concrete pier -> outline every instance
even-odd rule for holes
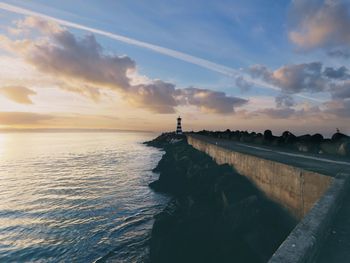
[[[271,199],[282,205],[284,207],[299,220],[304,217],[314,204],[325,192],[333,180],[331,176],[302,168],[302,163],[299,167],[273,160],[281,158],[281,153],[276,153],[266,152],[248,147],[245,149],[243,145],[228,141],[210,138],[198,135],[188,135],[188,142],[195,148],[208,154],[220,164],[226,163],[233,166],[240,174],[247,177],[262,191]],[[291,159],[290,155],[283,158],[286,159]],[[323,169],[314,169],[318,171]],[[254,155],[250,154],[254,151]]]
[[[350,200],[350,163],[348,159],[325,157],[309,154],[303,154],[266,147],[240,143],[227,140],[214,138],[193,134],[187,134],[188,143],[195,148],[208,154],[218,163],[232,165],[241,175],[245,176],[270,198],[284,207],[300,221],[299,223],[270,259],[269,263],[281,262],[288,263],[331,262],[350,262],[350,255],[348,251],[350,228],[342,226],[340,222],[349,222],[350,210],[344,200]]]

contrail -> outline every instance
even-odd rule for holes
[[[175,50],[152,44],[109,32],[86,26],[65,20],[60,19],[27,9],[4,3],[5,2],[0,2],[0,9],[23,15],[35,16],[48,20],[56,22],[61,25],[90,32],[110,38],[121,42],[151,50],[155,52],[194,64],[202,67],[225,75],[234,76],[239,74],[239,71],[229,67],[222,65],[200,58],[181,52]]]
[[[277,91],[281,91],[276,87],[274,86],[259,80],[255,80],[246,74],[243,74],[238,70],[204,59],[171,49],[149,43],[134,39],[121,35],[98,29],[86,26],[65,20],[46,15],[42,13],[23,8],[13,5],[2,2],[0,2],[0,9],[19,14],[23,15],[34,16],[39,17],[46,20],[53,21],[61,25],[73,28],[90,32],[116,40],[125,43],[150,50],[155,52],[161,54],[196,65],[224,75],[232,77],[236,77],[242,75],[250,82],[261,87]],[[321,102],[321,101],[315,98],[307,97],[296,93],[296,96],[307,99],[316,101]]]

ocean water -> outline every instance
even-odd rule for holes
[[[154,138],[157,134],[116,132],[110,133],[0,133],[0,262],[146,262],[148,250],[148,243],[154,215],[162,209],[167,201],[168,197],[152,192],[148,187],[148,183],[156,179],[157,175],[151,172],[163,154],[160,150],[143,145],[142,142]]]

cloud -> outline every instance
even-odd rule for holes
[[[313,93],[318,92],[329,92],[334,96],[338,97],[342,94],[346,93],[349,86],[350,76],[348,68],[344,66],[338,68],[328,67],[324,68],[322,63],[318,62],[310,62],[312,63],[295,64],[285,65],[275,70],[270,69],[264,65],[253,65],[246,71],[254,78],[263,79],[263,80],[280,89],[284,94],[281,98],[277,97],[276,100],[277,105],[285,102],[283,100],[286,95],[302,93],[303,92],[309,92]]]
[[[292,2],[290,13],[291,21],[291,28],[289,32],[289,37],[294,44],[305,50],[309,50],[319,48],[324,48],[347,47],[350,43],[350,1],[334,0],[296,0]]]
[[[350,98],[350,80],[340,83],[332,85],[331,94],[333,99],[339,100],[346,99]]]
[[[9,28],[9,32],[13,34],[17,35],[25,33],[30,33],[30,29],[33,29],[38,30],[44,33],[46,33],[59,32],[63,30],[61,26],[55,22],[47,20],[39,19],[33,16],[27,16],[22,20],[18,20],[14,22],[15,27]]]
[[[288,108],[294,106],[295,104],[293,97],[289,95],[283,94],[280,95],[275,98],[275,100],[277,108]]]
[[[323,77],[322,70],[322,63],[318,62],[311,63],[297,64],[287,65],[283,66],[273,71],[263,65],[254,65],[249,68],[248,71],[253,78],[259,78],[279,88],[284,92],[292,94],[306,91],[307,92],[314,92],[323,91],[325,88],[325,81]]]
[[[350,57],[350,50],[342,49],[331,49],[333,50],[329,50],[327,53],[330,57],[346,59],[349,59]]]
[[[241,106],[247,103],[249,101],[241,98],[227,96],[224,92],[215,91],[211,91],[206,89],[192,88],[187,88],[185,89],[180,89],[176,90],[177,98],[180,104],[185,105],[193,105],[199,107],[202,111],[210,113],[215,113],[226,114],[233,113],[235,107]]]
[[[22,21],[17,21],[16,25],[22,30],[35,29],[45,35],[33,40],[29,39],[13,40],[1,35],[2,40],[0,46],[19,56],[39,71],[56,79],[55,83],[65,90],[78,93],[98,101],[104,89],[108,89],[119,93],[134,106],[158,113],[174,113],[177,106],[183,105],[196,106],[206,112],[226,114],[234,112],[234,107],[243,105],[247,100],[228,96],[225,93],[196,88],[176,89],[175,85],[161,80],[151,80],[143,76],[138,77],[136,62],[127,56],[119,56],[112,54],[107,54],[92,34],[77,39],[72,33],[58,25],[39,18],[27,18]]]
[[[350,78],[349,70],[344,66],[335,69],[331,67],[326,67],[324,71],[324,75],[329,78],[336,79],[346,79]]]
[[[66,20],[60,19],[27,9],[6,3],[0,2],[0,9],[31,17],[41,21],[47,21],[51,24],[55,24],[59,26],[64,26],[77,29],[82,30],[118,41],[143,48],[147,49],[160,54],[184,61],[215,72],[231,77],[237,77],[243,74],[239,70],[220,64],[198,57],[171,49],[164,47],[141,41],[120,35],[75,23]],[[44,29],[48,28],[47,25],[29,20],[25,23],[21,23],[17,22],[17,28],[11,29],[13,31],[23,31],[25,26],[29,27],[33,27],[33,25],[39,25],[36,27]],[[267,83],[259,82],[249,78],[248,74],[244,77],[250,81],[248,82],[254,83],[256,86],[268,89],[275,89]]]
[[[50,34],[52,42],[43,41],[30,43],[24,42],[24,49],[20,50],[26,61],[37,68],[39,71],[67,79],[78,79],[97,85],[107,86],[111,88],[122,89],[127,89],[129,85],[129,80],[126,74],[130,70],[135,70],[135,62],[126,56],[105,55],[102,48],[97,42],[93,35],[88,35],[80,39],[76,39],[74,35],[68,31],[64,30],[63,31],[53,32]]]
[[[1,87],[0,90],[0,94],[15,102],[22,104],[33,104],[32,99],[31,101],[30,96],[38,94],[36,92],[28,88],[21,86],[7,86],[5,87]]]
[[[251,113],[248,115],[253,116],[261,116],[261,115],[276,119],[285,119],[291,117],[296,112],[294,109],[290,108],[282,108],[278,109],[274,108],[265,108]]]
[[[251,83],[244,78],[243,76],[240,76],[236,78],[235,81],[236,86],[240,88],[241,92],[245,92],[249,90],[250,90],[251,86],[252,88],[252,83]]]
[[[30,125],[42,123],[44,121],[50,120],[54,118],[55,117],[48,114],[41,114],[29,112],[0,112],[0,121],[1,125]]]
[[[175,93],[175,85],[161,81],[162,80],[157,80],[150,84],[140,85],[130,87],[127,92],[126,95],[127,100],[131,102],[134,105],[138,107],[144,108],[156,113],[175,113],[175,108],[178,104],[174,97]]]
[[[141,41],[120,35],[90,27],[68,21],[66,20],[60,19],[27,9],[12,5],[0,2],[0,9],[32,17],[38,18],[42,21],[50,21],[50,23],[55,23],[55,24],[77,29],[104,36],[114,40],[143,48],[171,57],[205,68],[218,73],[226,75],[231,76],[237,75],[238,71],[237,70],[208,60],[193,56],[192,55],[164,47]],[[18,23],[19,28],[11,30],[14,32],[21,30],[23,30],[22,24]],[[29,23],[24,23],[25,27],[31,24]]]
[[[265,108],[252,111],[244,114],[245,118],[254,118],[261,117],[273,119],[291,119],[295,120],[302,121],[309,119],[329,119],[329,112],[322,111],[318,106],[311,106],[307,104],[298,105],[293,104],[299,108],[284,107],[276,108]]]
[[[345,118],[349,118],[350,114],[350,99],[346,99],[342,100],[336,100],[330,101],[325,104],[326,107],[325,112],[336,116],[336,117],[341,118],[339,117]]]

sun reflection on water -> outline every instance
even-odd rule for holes
[[[37,261],[44,262],[51,262],[53,257],[57,261],[66,261],[68,258],[75,262],[91,262],[111,251],[118,257],[122,257],[127,262],[134,262],[133,258],[141,256],[140,249],[146,249],[146,244],[154,216],[161,208],[159,204],[166,201],[163,196],[159,196],[151,191],[147,185],[158,176],[150,172],[156,165],[162,154],[158,149],[144,146],[141,142],[152,139],[155,134],[123,133],[0,133],[0,262],[10,262],[15,258],[19,262]]]

